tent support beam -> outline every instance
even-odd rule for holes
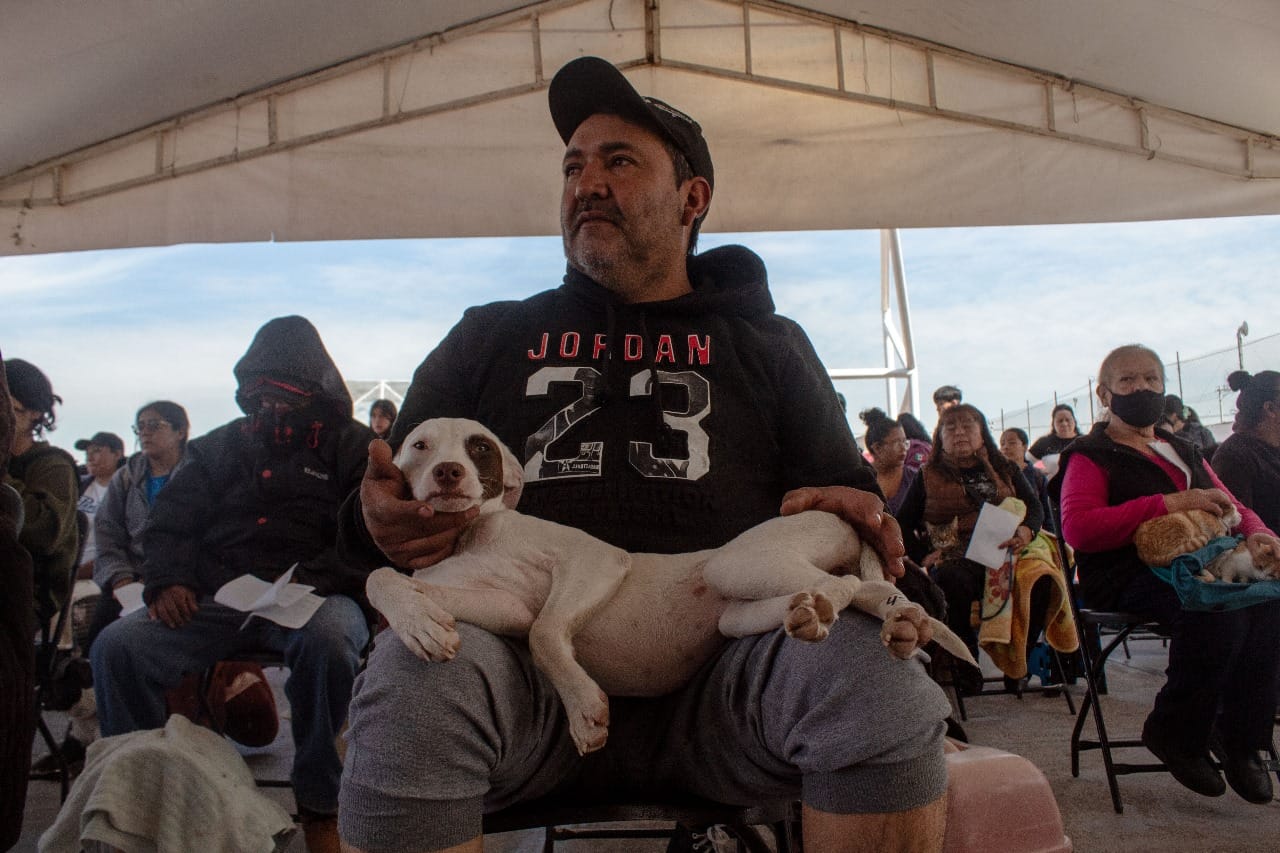
[[[898,229],[882,229],[880,233],[881,255],[880,298],[882,339],[885,363],[884,368],[841,368],[829,370],[829,376],[834,380],[884,380],[887,414],[894,419],[902,411],[918,413],[920,404],[919,395],[919,369],[916,361],[904,267]],[[899,380],[905,380],[904,392],[899,396]]]
[[[643,5],[644,56],[618,62],[621,68],[656,65],[748,84],[820,96],[1003,131],[1014,132],[1168,162],[1248,180],[1280,179],[1280,172],[1258,174],[1256,151],[1280,152],[1280,138],[1229,126],[1056,76],[835,17],[763,0],[743,0],[740,24],[727,24],[725,35],[740,33],[745,71],[662,55],[663,0],[630,0]],[[560,35],[546,23],[553,12],[606,0],[546,0],[531,6],[436,33],[191,112],[0,178],[0,209],[72,204],[245,160],[538,91],[548,85],[542,66],[546,39]],[[413,61],[447,78],[451,69],[437,48],[477,35],[511,32],[526,27],[533,58],[512,69],[527,82],[405,110],[394,109],[393,80]],[[766,18],[784,16],[799,26],[832,27],[832,86],[759,74],[752,34],[773,24]],[[378,102],[357,121],[339,115],[332,126],[288,137],[279,124],[283,105],[298,93],[381,66],[381,86],[370,87]],[[917,61],[928,88],[917,100],[890,89],[888,95],[850,89],[843,48],[853,43],[849,36],[878,41],[902,54],[901,62]],[[942,84],[952,78],[962,82],[971,74],[998,75],[1011,86],[1034,86],[1044,89],[1042,116],[1026,122],[964,109],[969,105],[945,103]],[[1093,134],[1063,131],[1055,115],[1055,98],[1088,98],[1090,102],[1135,116],[1128,142],[1100,130]],[[183,134],[201,132],[193,127],[233,112],[237,119],[265,109],[265,132],[260,145],[243,144],[238,133],[218,151],[209,145],[182,145]],[[1181,154],[1168,137],[1162,146],[1159,132],[1148,125],[1154,120],[1214,144],[1215,158],[1190,145]],[[84,178],[79,167],[114,155],[130,164],[97,178]],[[154,144],[155,156],[128,158],[130,147]],[[177,153],[197,149],[209,156],[178,163]],[[664,0],[677,9],[677,0]]]

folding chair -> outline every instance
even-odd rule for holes
[[[486,816],[483,825],[485,834],[535,828],[544,828],[543,853],[554,853],[556,842],[591,839],[673,838],[679,830],[677,825],[697,828],[718,825],[734,840],[740,853],[798,852],[799,803],[783,801],[743,807],[726,805],[696,798],[677,799],[665,802],[644,801],[632,802],[572,803],[551,798],[520,804]],[[668,827],[602,827],[598,824],[666,822]],[[769,845],[758,830],[758,826],[769,826],[774,844]]]
[[[1106,662],[1115,649],[1122,646],[1132,633],[1138,630],[1155,631],[1157,626],[1145,617],[1132,613],[1113,611],[1099,611],[1078,607],[1076,615],[1086,682],[1086,693],[1072,731],[1071,744],[1071,771],[1073,777],[1079,778],[1080,752],[1096,749],[1101,753],[1114,809],[1117,814],[1124,813],[1117,779],[1121,775],[1150,772],[1166,772],[1166,766],[1159,762],[1135,763],[1117,761],[1113,754],[1114,749],[1145,748],[1139,738],[1132,737],[1113,739],[1108,734],[1100,701]],[[1095,649],[1091,633],[1095,637],[1101,628],[1112,632],[1106,645]],[[1093,718],[1097,735],[1096,740],[1082,737],[1087,717]]]
[[[75,562],[69,576],[62,603],[52,625],[47,619],[40,619],[36,656],[37,664],[35,694],[36,723],[38,732],[58,767],[53,773],[30,772],[29,779],[37,781],[48,781],[56,778],[59,782],[61,801],[65,801],[70,788],[70,767],[44,716],[47,711],[62,710],[63,702],[56,701],[61,672],[67,663],[76,657],[76,649],[62,650],[59,645],[70,618],[72,606],[72,591],[76,580],[74,566],[79,566],[89,527],[89,518],[83,511],[77,511],[76,519],[79,538]]]
[[[964,700],[993,696],[1014,695],[1020,702],[1025,694],[1032,694],[1058,690],[1064,699],[1069,713],[1074,715],[1078,712],[1066,682],[1052,685],[1026,685],[1017,690],[1011,690],[1005,684],[1003,676],[983,677],[983,688],[979,692],[966,695],[960,688],[957,668],[960,664],[948,655],[946,661],[949,670],[940,682],[944,686],[952,689],[956,709],[962,721],[967,721],[967,712]],[[1063,673],[1065,678],[1065,664],[1059,652],[1043,642],[1055,664],[1059,673]],[[992,685],[992,689],[988,689],[988,685]]]

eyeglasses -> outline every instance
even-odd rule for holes
[[[163,419],[148,419],[138,421],[132,428],[134,435],[140,435],[146,432],[151,432],[158,431],[171,425]]]

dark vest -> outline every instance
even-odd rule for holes
[[[1077,454],[1086,456],[1108,474],[1108,506],[1115,506],[1137,498],[1180,491],[1179,487],[1158,464],[1132,448],[1114,442],[1104,433],[1104,423],[1096,426],[1088,435],[1076,439],[1061,455],[1059,474],[1050,482],[1050,494],[1055,506],[1060,505],[1061,482],[1072,458]],[[1136,578],[1150,571],[1149,567],[1139,559],[1135,546],[1131,543],[1121,548],[1102,552],[1075,551],[1082,599],[1087,607],[1098,609],[1115,609],[1120,593]],[[1213,484],[1205,470],[1201,454],[1193,444],[1157,428],[1157,435],[1168,441],[1191,470],[1191,488],[1212,488]]]

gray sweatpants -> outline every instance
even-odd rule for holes
[[[526,644],[460,623],[461,651],[454,661],[430,664],[414,656],[391,631],[384,631],[354,689],[339,809],[340,833],[345,840],[371,853],[400,853],[449,847],[480,834],[482,814],[549,793],[589,796],[661,797],[678,791],[735,805],[797,797],[818,810],[836,813],[876,813],[909,810],[936,800],[947,787],[942,740],[949,703],[918,662],[893,659],[879,640],[879,622],[847,609],[825,642],[809,644],[787,638],[781,631],[732,641],[684,689],[657,699],[613,699],[607,747],[586,757],[577,756],[560,701],[549,681],[532,665]]]

